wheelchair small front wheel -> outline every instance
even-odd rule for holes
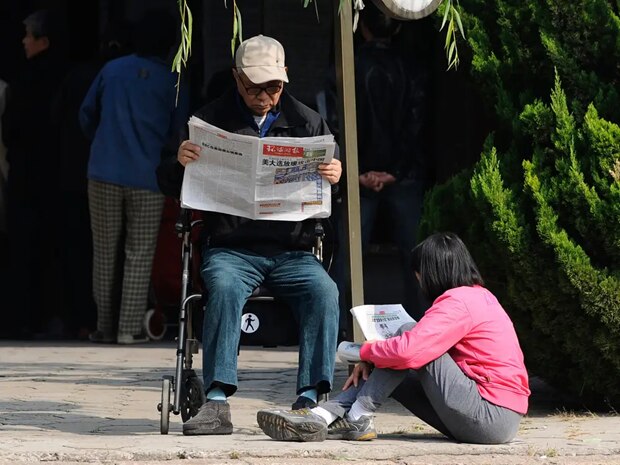
[[[160,411],[160,433],[164,435],[168,434],[169,428],[169,418],[171,407],[170,401],[171,389],[171,382],[169,378],[163,378],[162,383],[161,402],[158,406],[158,410]]]
[[[188,420],[196,415],[198,411],[205,401],[205,394],[202,380],[197,376],[193,370],[189,370],[183,373],[183,379],[181,397],[181,418],[184,423]]]
[[[160,310],[153,308],[147,310],[145,314],[143,323],[145,331],[148,337],[152,340],[157,341],[162,340],[166,332],[166,325],[167,323],[165,314]]]

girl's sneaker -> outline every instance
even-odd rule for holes
[[[373,417],[369,415],[360,417],[358,420],[352,420],[348,418],[340,418],[329,425],[328,430],[327,439],[338,439],[356,441],[367,441],[377,438],[377,434],[374,425]]]

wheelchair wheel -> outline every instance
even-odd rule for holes
[[[157,341],[162,340],[166,332],[166,317],[164,313],[154,308],[150,308],[145,314],[143,323],[145,331],[148,337],[152,340]]]
[[[160,433],[164,435],[168,434],[169,428],[170,403],[171,383],[170,379],[166,377],[162,381],[161,403],[158,405],[158,409],[160,412]]]
[[[202,380],[198,378],[193,370],[189,370],[183,374],[183,379],[181,395],[181,417],[183,422],[185,422],[197,414],[198,411],[205,401],[204,389]]]

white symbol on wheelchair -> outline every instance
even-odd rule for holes
[[[241,330],[246,333],[253,333],[259,329],[260,323],[259,318],[255,314],[251,313],[247,313],[242,315],[241,324]]]

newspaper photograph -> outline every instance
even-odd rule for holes
[[[401,304],[385,304],[383,305],[364,305],[353,307],[350,311],[358,323],[366,340],[384,340],[395,336],[400,327],[405,323],[416,322],[405,310]]]
[[[309,218],[322,218],[331,215],[331,186],[318,172],[319,163],[331,163],[335,150],[335,143],[332,135],[303,138],[271,137],[261,138],[230,133],[207,123],[193,116],[189,122],[190,141],[202,147],[199,159],[187,164],[182,187],[181,200],[184,207],[202,210],[219,212],[254,219],[298,221]]]

